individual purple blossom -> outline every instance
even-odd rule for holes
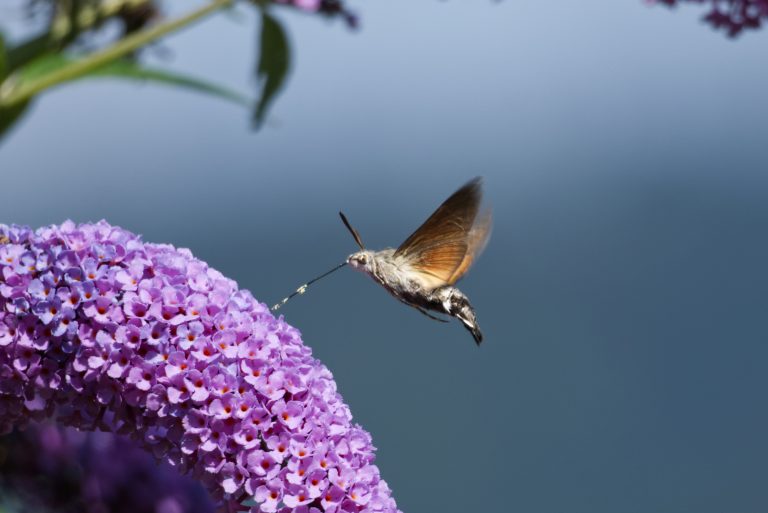
[[[277,479],[273,479],[257,487],[254,493],[254,498],[257,503],[260,504],[261,510],[267,513],[271,513],[276,511],[280,502],[283,498],[283,483]]]
[[[0,271],[0,432],[48,418],[81,430],[101,430],[130,436],[157,458],[204,483],[223,511],[244,510],[289,513],[346,512],[370,513],[398,511],[389,489],[376,468],[370,435],[351,421],[351,414],[339,395],[330,371],[314,358],[297,331],[225,276],[193,257],[188,250],[142,242],[137,236],[103,222],[94,224],[50,226],[33,232],[25,227],[0,225]]]
[[[302,484],[289,484],[286,492],[282,501],[290,508],[296,508],[310,503],[313,499],[310,495],[309,490]]]

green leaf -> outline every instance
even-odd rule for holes
[[[176,87],[214,96],[247,107],[251,107],[251,101],[243,95],[225,87],[205,80],[187,75],[152,67],[145,67],[133,60],[121,59],[94,69],[83,75],[71,79],[66,82],[100,77],[115,78],[128,80],[143,81]],[[59,54],[54,54],[45,56],[34,61],[19,71],[16,78],[18,82],[17,86],[21,86],[25,82],[33,82],[50,73],[55,72],[72,64],[75,59]]]
[[[290,67],[290,50],[288,40],[284,30],[277,20],[268,14],[266,10],[262,10],[262,21],[260,41],[260,55],[257,70],[257,79],[261,87],[260,97],[254,112],[254,120],[257,128],[262,125],[268,108],[282,87]]]
[[[259,503],[252,497],[247,499],[246,499],[241,502],[242,505],[247,507],[252,508],[259,506]]]

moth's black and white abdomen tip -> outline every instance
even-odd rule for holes
[[[480,345],[483,340],[483,335],[478,325],[476,323],[475,325],[471,327],[467,326],[467,328],[471,333],[472,334],[477,346],[481,346]]]
[[[464,326],[472,335],[475,341],[477,346],[479,346],[483,340],[483,335],[481,330],[477,322],[476,317],[472,309],[470,316],[466,315],[465,311],[464,315],[459,314],[455,316],[461,321]]]

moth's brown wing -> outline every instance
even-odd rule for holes
[[[468,269],[474,258],[478,249],[481,249],[487,239],[487,230],[476,230],[475,227],[482,198],[481,178],[475,178],[463,186],[445,201],[395,252],[394,256],[405,259],[413,271],[419,273],[427,285],[432,288],[455,283]]]
[[[490,237],[492,224],[492,216],[490,211],[484,211],[475,220],[468,237],[468,244],[467,251],[461,263],[452,274],[448,281],[449,284],[453,284],[461,278],[470,268],[474,261],[478,258],[485,248]]]

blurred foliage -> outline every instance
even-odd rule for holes
[[[38,96],[52,88],[75,81],[104,77],[121,80],[144,81],[193,91],[236,103],[253,109],[254,126],[261,126],[274,99],[284,86],[290,67],[290,45],[284,29],[271,12],[273,6],[278,5],[330,17],[340,17],[353,27],[356,21],[339,0],[210,0],[181,17],[167,20],[156,0],[27,0],[21,7],[28,22],[43,20],[44,29],[18,42],[8,41],[0,25],[0,140],[27,112]],[[238,5],[259,10],[261,23],[256,73],[259,87],[254,99],[208,80],[148,66],[142,62],[141,49],[160,40],[165,36],[220,11]]]

